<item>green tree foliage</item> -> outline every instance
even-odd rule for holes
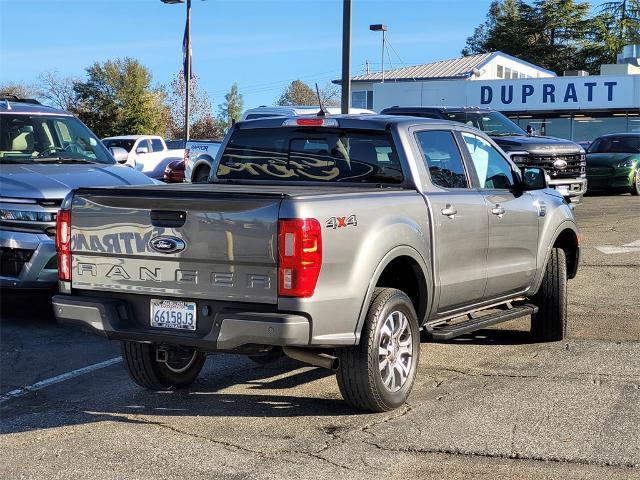
[[[152,77],[149,70],[134,59],[125,58],[123,59],[109,60],[103,63],[96,62],[87,69],[87,81],[75,83],[74,87],[78,101],[78,116],[99,136],[130,134],[164,134],[168,117],[165,104],[165,93],[160,89],[152,87]]]
[[[494,0],[491,4],[485,22],[478,26],[468,39],[462,53],[466,55],[497,51],[502,51],[559,73],[565,70],[584,69],[596,74],[600,64],[615,62],[616,54],[620,52],[624,44],[631,43],[640,35],[640,0],[624,0],[604,3],[596,14],[591,15],[591,6],[588,2],[576,0]]]
[[[277,102],[277,105],[284,106],[309,105],[317,105],[318,101],[316,93],[309,85],[300,80],[294,80],[282,93]]]
[[[238,84],[234,82],[229,92],[225,96],[225,101],[219,105],[219,121],[227,128],[228,128],[241,118],[244,107],[244,101],[242,96],[239,91]]]

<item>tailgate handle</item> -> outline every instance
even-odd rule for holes
[[[183,226],[186,220],[186,212],[180,211],[168,211],[154,210],[150,212],[151,224],[156,227],[167,227],[174,228]]]

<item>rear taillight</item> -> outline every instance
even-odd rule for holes
[[[322,264],[322,237],[320,223],[315,219],[284,219],[279,221],[278,228],[278,244],[279,258],[278,281],[278,292],[279,296],[296,297],[311,297],[314,292]]]
[[[63,209],[58,212],[56,219],[56,233],[55,242],[58,259],[58,280],[70,282],[71,280],[71,211]]]
[[[189,161],[189,156],[190,152],[188,148],[185,148],[184,151],[183,158],[185,167],[188,165]]]

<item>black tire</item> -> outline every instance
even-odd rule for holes
[[[630,191],[631,194],[636,196],[640,195],[640,167],[638,167],[635,172],[633,182]]]
[[[420,339],[417,317],[412,302],[405,293],[399,290],[390,288],[376,288],[373,296],[361,334],[359,345],[338,349],[337,353],[340,359],[340,364],[337,374],[337,381],[341,394],[348,404],[358,409],[376,412],[389,411],[402,405],[406,402],[414,383],[420,353]],[[411,360],[407,369],[408,375],[398,390],[392,391],[384,384],[380,367],[381,330],[391,315],[399,312],[403,314],[409,326],[404,330],[409,332],[411,337],[411,345],[407,347],[411,352]],[[393,377],[395,386],[395,370],[389,369]],[[401,334],[396,340],[400,346]],[[396,358],[401,358],[399,353]]]
[[[544,276],[539,290],[533,298],[533,302],[538,308],[538,312],[531,316],[531,333],[535,340],[542,341],[559,341],[565,338],[567,325],[567,269],[565,251],[559,248],[553,248],[545,270]]]
[[[198,169],[194,172],[194,176],[193,183],[207,183],[210,172],[210,168],[207,166],[201,166],[197,168]]]
[[[189,354],[190,359],[181,364],[177,364],[172,367],[165,363],[156,361],[156,347],[153,345],[128,341],[122,341],[122,355],[129,374],[138,385],[150,390],[162,391],[173,390],[187,387],[192,384],[200,372],[206,360],[206,353],[194,351]]]
[[[264,354],[260,355],[248,355],[249,359],[258,364],[264,365],[272,363],[277,361],[284,356],[283,351],[281,347],[274,347],[270,349]]]

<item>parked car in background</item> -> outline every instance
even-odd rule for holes
[[[185,168],[184,172],[185,182],[201,183],[207,180],[211,171],[211,167],[221,145],[221,141],[217,140],[190,140],[187,144],[184,154]]]
[[[177,158],[183,158],[183,149],[177,149],[172,150],[168,148],[163,138],[159,136],[141,135],[127,135],[123,136],[106,137],[102,140],[106,147],[120,147],[126,150],[128,154],[126,165],[133,167],[150,177],[156,179],[162,179],[166,165]]]
[[[70,113],[41,105],[36,101],[1,98],[0,106],[0,287],[16,289],[47,289],[56,286],[57,274],[56,252],[54,243],[56,215],[63,199],[71,189],[84,186],[111,186],[155,183],[150,178],[135,170],[118,165],[109,151],[87,127]]]
[[[569,202],[580,203],[587,187],[585,151],[582,147],[572,141],[551,137],[530,135],[508,118],[499,112],[487,108],[467,107],[408,107],[394,106],[381,111],[381,114],[394,115],[406,115],[449,120],[472,126],[488,134],[508,155],[519,166],[534,166],[544,168],[550,176],[549,185],[561,193]]]
[[[180,183],[184,182],[185,178],[184,172],[185,170],[185,163],[183,159],[178,159],[169,163],[165,169],[164,175],[162,180],[167,183]]]
[[[602,191],[629,191],[634,195],[640,195],[640,133],[622,133],[620,134],[610,134],[599,137],[590,145],[587,151],[587,165],[586,170],[590,189]]]
[[[273,117],[236,123],[227,134],[208,184],[78,189],[65,198],[58,217],[59,230],[74,233],[58,237],[61,294],[53,298],[55,316],[60,322],[82,327],[122,343],[123,362],[136,383],[153,391],[188,387],[199,374],[209,353],[228,352],[247,355],[260,364],[278,357],[279,352],[311,364],[336,370],[339,389],[348,404],[367,411],[386,411],[403,405],[412,389],[420,356],[420,327],[426,337],[444,340],[530,314],[532,337],[539,341],[559,341],[566,335],[568,280],[577,274],[580,250],[574,213],[558,192],[548,188],[543,168],[516,166],[486,135],[474,128],[441,120],[367,115],[328,117]]]
[[[275,106],[271,107],[263,106],[246,110],[242,115],[241,120],[249,120],[268,117],[279,116],[289,116],[312,115],[316,115],[319,110],[319,105],[313,105],[311,106]],[[375,114],[375,112],[371,110],[350,107],[349,114]],[[323,107],[328,114],[336,115],[341,113],[341,107]]]

